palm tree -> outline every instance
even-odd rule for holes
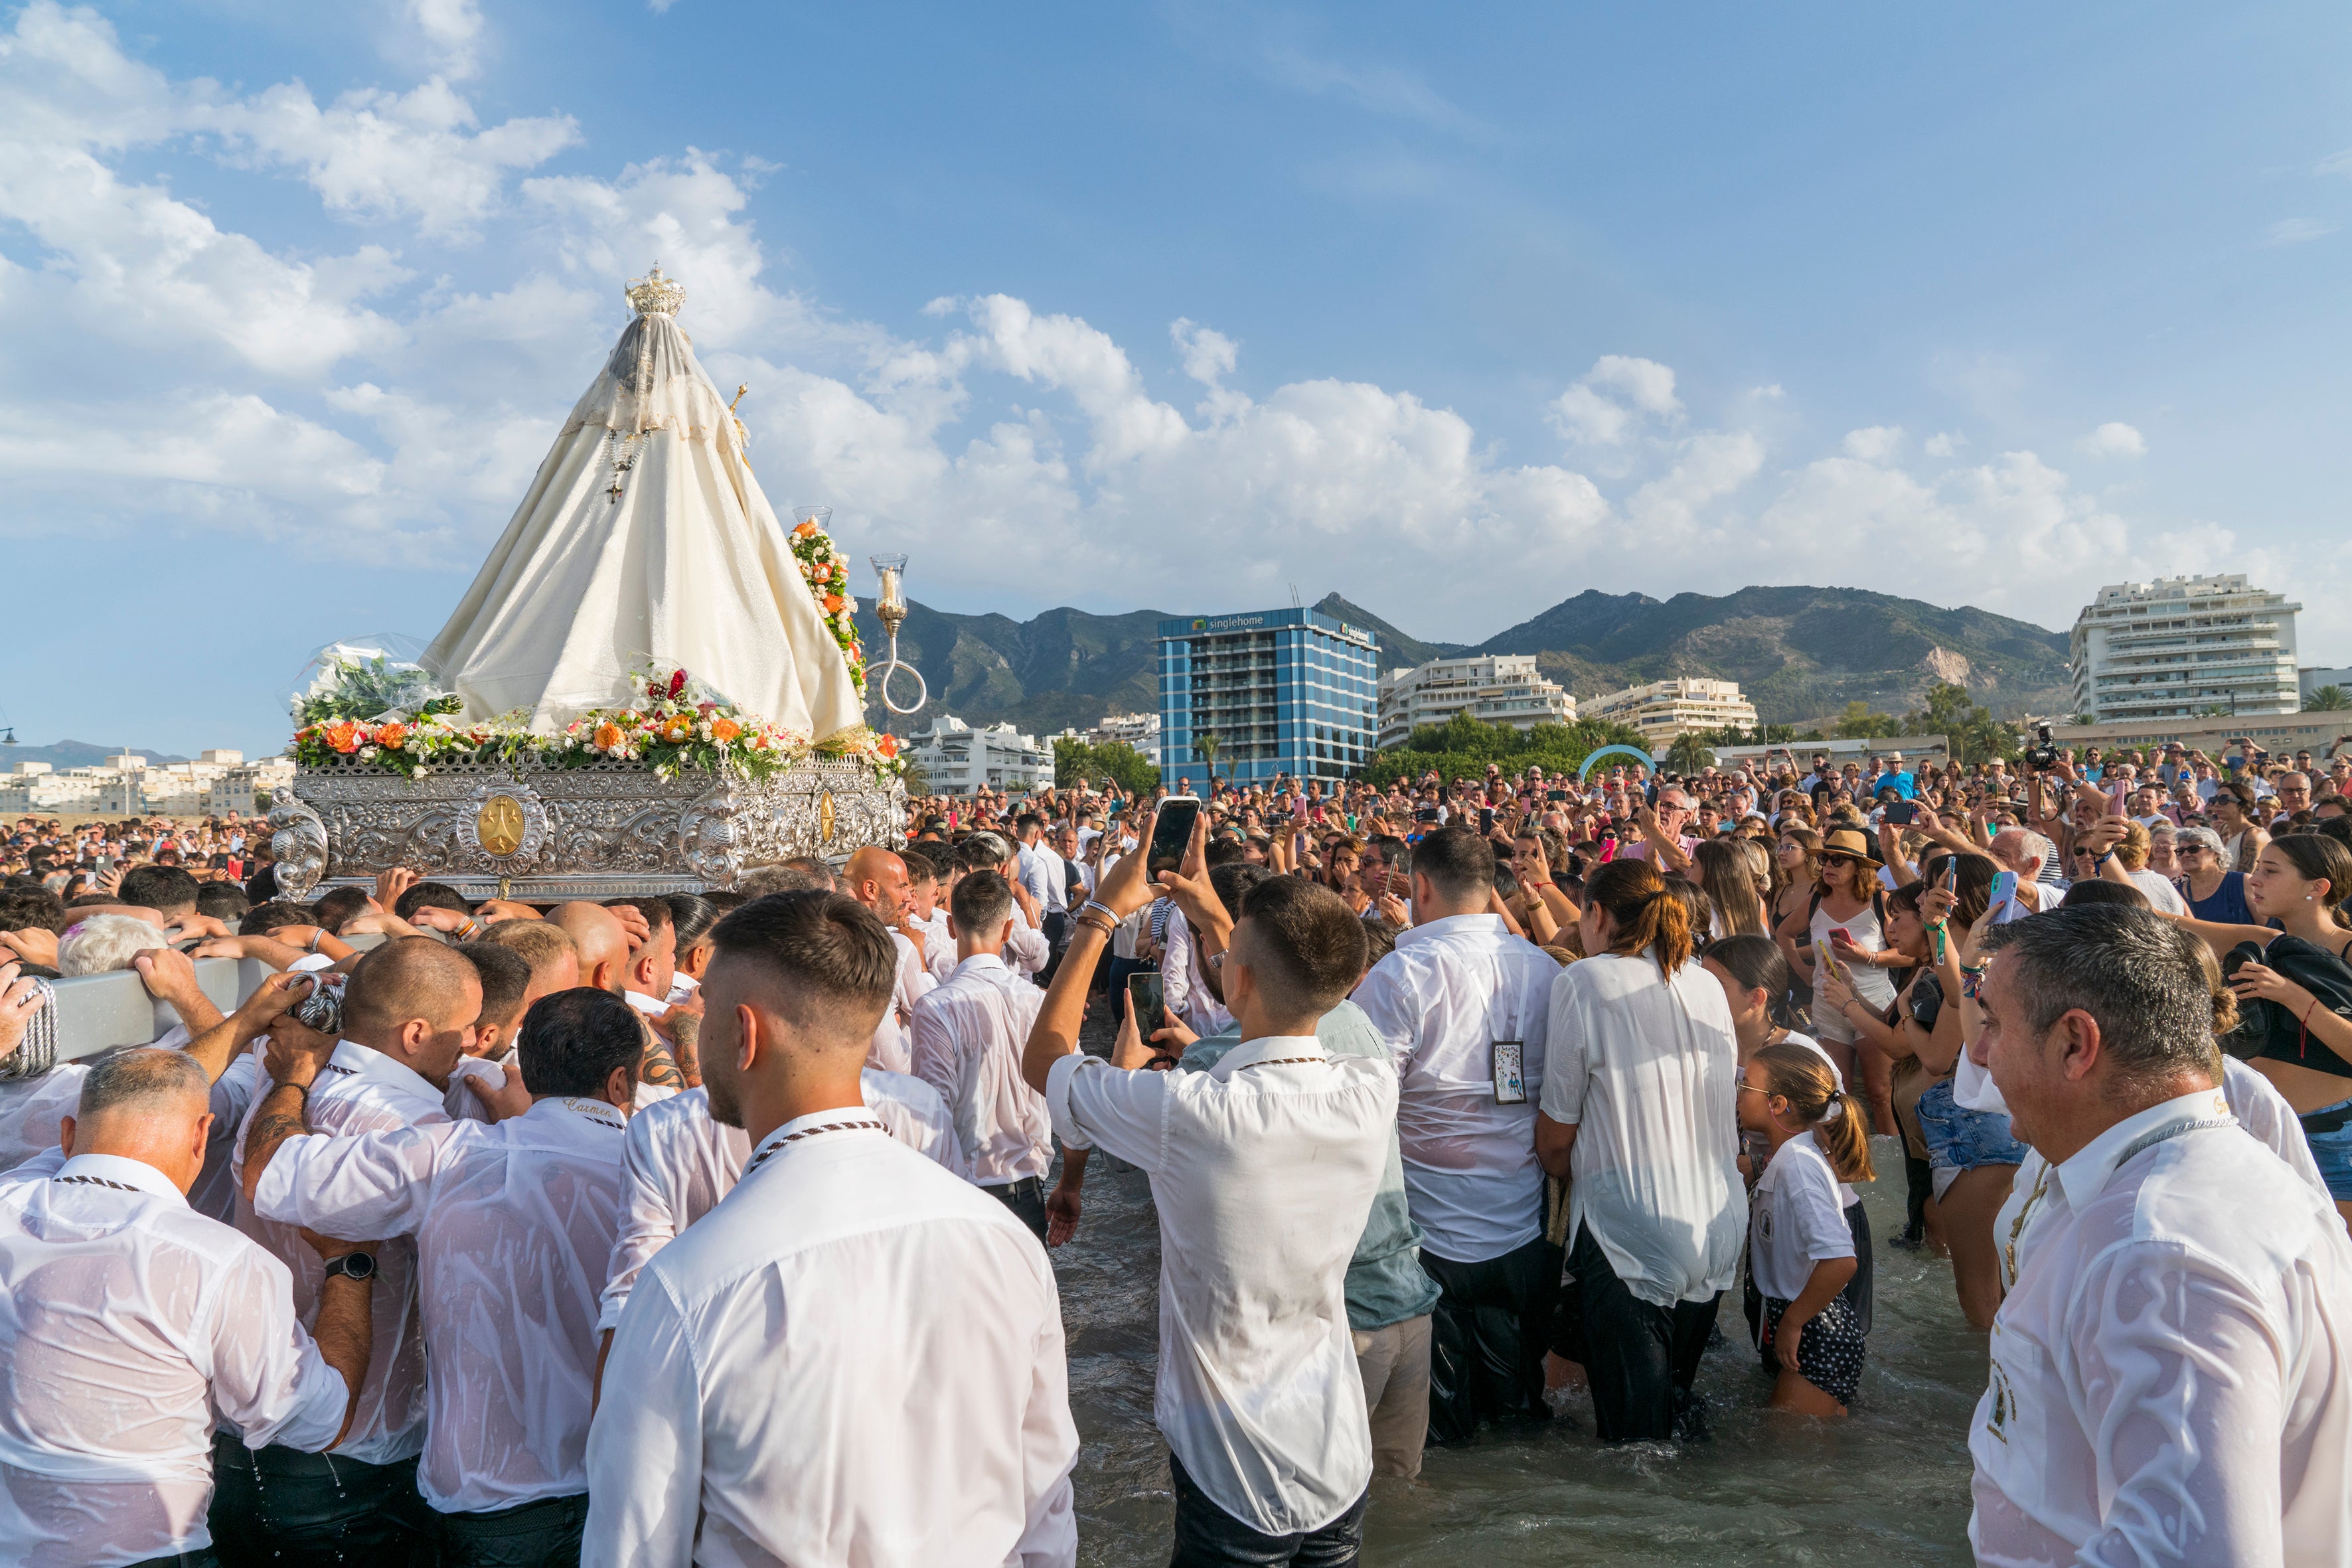
[[[2328,684],[2318,688],[2312,692],[2305,703],[2304,711],[2340,711],[2352,710],[2352,695],[2339,685]]]
[[[1202,762],[1213,785],[1215,759],[1222,745],[1221,739],[1213,731],[1201,731],[1193,738],[1192,748],[1195,753]]]
[[[1703,736],[1696,731],[1685,731],[1676,737],[1670,747],[1665,759],[1667,765],[1685,776],[1697,773],[1716,762],[1715,753]]]

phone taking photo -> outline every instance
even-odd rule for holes
[[[1156,1033],[1166,1026],[1163,982],[1161,974],[1153,971],[1139,971],[1129,974],[1127,983],[1139,1038],[1148,1046]]]
[[[1147,876],[1155,880],[1164,872],[1178,870],[1185,859],[1202,804],[1196,795],[1171,796],[1161,803],[1147,855]]]

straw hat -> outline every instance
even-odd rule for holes
[[[1869,836],[1858,829],[1845,827],[1832,830],[1824,837],[1821,854],[1825,857],[1842,855],[1876,865],[1883,863],[1877,847]]]

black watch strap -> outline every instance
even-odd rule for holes
[[[371,1279],[376,1272],[376,1259],[373,1254],[365,1252],[352,1252],[326,1261],[324,1272],[328,1277],[341,1276],[362,1282]]]

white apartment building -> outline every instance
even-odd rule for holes
[[[1078,738],[1088,745],[1098,746],[1117,742],[1130,746],[1157,767],[1160,760],[1160,718],[1157,712],[1144,714],[1107,715],[1098,725],[1079,732]]]
[[[1621,722],[1638,730],[1654,752],[1661,752],[1684,732],[1694,731],[1717,731],[1732,725],[1753,731],[1759,716],[1736,682],[1705,679],[1677,678],[1642,685],[1596,698],[1585,707],[1585,717]]]
[[[1539,723],[1571,723],[1577,717],[1576,699],[1557,684],[1538,675],[1534,656],[1496,655],[1433,659],[1410,669],[1385,673],[1379,679],[1377,746],[1384,750],[1402,743],[1417,725],[1444,723],[1465,710],[1477,720],[1526,731]]]
[[[940,715],[914,730],[904,739],[905,753],[924,771],[930,794],[970,795],[982,787],[1012,794],[1051,785],[1054,776],[1053,750],[1005,722],[977,729],[950,715]]]
[[[77,814],[127,817],[145,815],[192,817],[224,815],[232,810],[249,816],[259,810],[257,796],[291,783],[296,764],[281,756],[247,764],[240,751],[209,749],[190,763],[152,763],[135,752],[111,756],[100,764],[57,772],[49,763],[19,762],[0,775],[0,813],[64,815]]]
[[[2070,639],[2074,712],[2102,722],[2180,718],[2212,712],[2235,716],[2296,712],[2300,706],[2294,616],[2303,607],[2280,595],[2250,586],[2244,575],[2232,574],[2127,583],[2104,587],[2077,617]]]

